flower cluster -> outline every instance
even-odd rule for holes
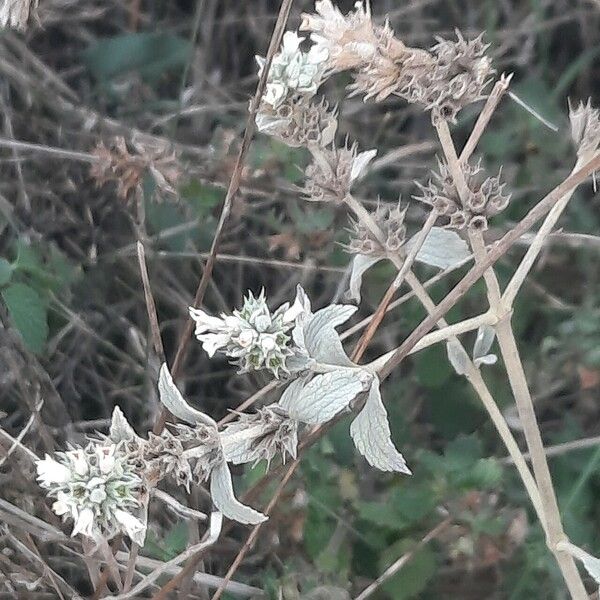
[[[493,71],[490,60],[485,54],[487,47],[480,38],[468,42],[457,32],[457,41],[440,39],[429,51],[408,47],[396,38],[388,23],[378,27],[372,21],[370,11],[363,1],[355,3],[355,10],[344,16],[329,0],[318,0],[315,5],[316,14],[304,14],[301,30],[310,32],[311,41],[327,55],[327,72],[352,71],[354,80],[350,87],[352,92],[380,101],[393,94],[431,110],[434,117],[440,117],[453,121],[459,111],[467,105],[484,97],[484,92]]]
[[[414,198],[434,207],[439,214],[448,218],[448,227],[460,230],[467,227],[481,231],[488,228],[488,218],[497,214],[506,209],[510,201],[510,196],[504,193],[505,184],[501,184],[500,175],[487,178],[480,164],[472,165],[466,164],[462,165],[463,173],[468,190],[468,197],[465,203],[462,203],[453,177],[446,163],[439,162],[439,172],[433,172],[433,178],[426,186],[418,184],[422,194]]]
[[[121,531],[127,534],[136,543],[143,544],[146,528],[144,513],[143,490],[142,482],[135,469],[131,466],[119,445],[92,442],[85,447],[59,453],[53,459],[48,455],[37,463],[38,480],[43,488],[47,489],[49,496],[56,499],[52,507],[55,513],[64,519],[71,518],[74,522],[72,535],[81,534],[94,539],[104,536],[109,538]]]
[[[360,177],[376,154],[376,149],[359,153],[357,143],[350,146],[313,149],[313,162],[305,169],[305,182],[303,192],[307,200],[330,202],[339,204],[343,202],[345,198],[350,192],[353,185]]]
[[[295,97],[286,99],[276,108],[268,104],[262,106],[256,117],[256,122],[258,130],[279,140],[291,147],[299,147],[313,145],[324,147],[329,145],[334,139],[337,128],[337,111],[329,109],[328,103],[324,100],[317,104],[309,102],[302,98]]]
[[[190,314],[196,323],[195,334],[210,358],[219,350],[235,361],[240,367],[240,372],[245,372],[264,369],[270,370],[277,378],[280,371],[289,372],[286,361],[293,353],[289,346],[290,337],[289,333],[303,309],[302,300],[298,296],[292,307],[287,302],[272,313],[267,305],[263,289],[257,298],[250,291],[241,309],[233,311],[233,315],[223,315],[219,317],[213,317],[200,309],[190,308]]]
[[[274,108],[278,107],[285,99],[298,94],[311,96],[315,94],[321,82],[325,60],[327,59],[327,52],[314,44],[307,52],[303,52],[300,47],[305,38],[299,37],[296,33],[288,31],[284,34],[282,47],[279,53],[274,56],[268,76],[266,92],[262,101]],[[265,66],[265,59],[257,56],[256,59],[259,66],[259,75]]]
[[[389,252],[393,253],[398,252],[405,242],[407,230],[405,223],[406,212],[408,207],[401,208],[400,203],[396,205],[379,204],[372,216],[374,222],[382,233],[383,245],[363,223],[353,221],[351,235],[349,244],[346,248],[349,253],[371,256],[385,256]]]
[[[273,404],[259,409],[253,414],[239,414],[237,421],[227,424],[221,436],[224,452],[227,460],[235,464],[254,463],[264,460],[269,464],[276,455],[280,454],[285,462],[286,454],[295,459],[297,455],[298,427],[298,421],[290,419],[287,411],[277,404]]]

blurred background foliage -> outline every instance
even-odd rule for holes
[[[32,26],[23,36],[0,31],[0,136],[84,153],[80,158],[6,147],[0,151],[0,399],[3,429],[18,433],[41,399],[40,419],[24,441],[39,454],[105,426],[114,405],[119,404],[140,433],[147,431],[158,408],[154,382],[158,360],[152,351],[135,249],[139,207],[120,199],[112,185],[97,186],[84,155],[117,135],[149,145],[169,142],[178,153],[178,202],[158,197],[151,176],[143,184],[150,273],[167,355],[171,359],[212,239],[247,116],[248,100],[256,84],[255,54],[264,54],[279,6],[272,0],[127,0],[47,0],[40,5],[40,26]],[[300,470],[236,578],[267,590],[274,599],[334,597],[334,592],[355,595],[408,551],[413,557],[372,596],[379,599],[504,598],[513,600],[563,598],[562,584],[518,478],[468,383],[454,374],[440,346],[414,355],[383,389],[396,444],[402,449],[415,475],[409,478],[374,472],[355,453],[343,421],[307,453]],[[372,10],[382,21],[387,14],[398,36],[410,45],[428,47],[457,28],[470,38],[484,31],[498,72],[515,72],[512,91],[560,129],[550,130],[506,97],[476,151],[490,172],[501,167],[514,198],[507,213],[494,220],[488,239],[495,240],[571,170],[575,160],[567,131],[567,97],[600,105],[600,2],[586,0],[376,0]],[[576,543],[599,555],[600,433],[599,199],[590,183],[577,192],[516,305],[514,319],[545,441],[552,449],[551,465],[568,533]],[[347,277],[347,218],[343,210],[304,202],[296,191],[308,156],[259,135],[254,141],[204,305],[216,313],[238,306],[246,290],[265,288],[273,307],[292,297],[296,283],[304,285],[317,307],[341,297]],[[426,182],[438,151],[427,115],[394,99],[375,105],[344,97],[344,76],[327,83],[323,91],[340,106],[340,135],[356,139],[362,149],[378,148],[378,160],[357,194],[366,202],[410,200],[416,181]],[[198,406],[220,418],[266,382],[260,373],[234,377],[234,368],[220,358],[210,361],[194,343],[181,384]],[[15,457],[0,469],[0,496],[50,520],[29,468]],[[144,554],[163,561],[177,555],[196,532],[172,515],[156,513]],[[365,358],[373,358],[399,344],[425,314],[410,301],[388,314]],[[203,561],[207,571],[223,576],[248,532],[235,526]],[[372,313],[394,276],[391,266],[382,263],[367,275],[359,318]],[[498,364],[484,370],[492,392],[520,438],[510,390]],[[486,303],[483,288],[477,285],[449,317],[452,322],[477,314]],[[55,546],[45,554],[68,581],[86,580]],[[464,142],[477,115],[477,106],[463,112],[453,132]],[[526,241],[498,263],[500,281],[507,281]],[[237,472],[240,492],[261,477],[265,465]],[[455,272],[430,290],[439,301],[459,278]],[[296,0],[288,26],[294,29],[311,2]],[[408,219],[416,229],[424,211],[412,203]],[[419,540],[440,525],[434,540],[421,546]],[[421,267],[417,274],[424,280],[435,272]],[[187,499],[203,507],[203,497]]]

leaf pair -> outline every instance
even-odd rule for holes
[[[313,363],[313,369],[328,368],[333,370],[314,377],[307,382],[301,378],[292,382],[280,399],[280,403],[288,412],[291,418],[307,424],[325,423],[347,408],[358,395],[369,390],[365,405],[351,425],[350,433],[358,450],[372,466],[385,471],[410,472],[403,457],[393,445],[386,411],[381,398],[379,378],[353,363],[345,352],[340,338],[335,328],[348,320],[358,310],[354,306],[332,305],[314,313],[310,313],[310,305],[305,311],[304,321],[294,330],[294,339]]]

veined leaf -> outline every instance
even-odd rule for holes
[[[14,326],[20,332],[25,344],[32,352],[37,353],[41,352],[47,339],[49,331],[47,320],[47,309],[44,301],[35,289],[23,283],[14,283],[5,288],[2,292],[2,297],[5,303]]]

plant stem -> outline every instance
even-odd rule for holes
[[[511,308],[503,303],[499,283],[492,267],[488,266],[483,272],[490,308],[497,315],[496,333],[511,388],[514,396],[527,443],[531,456],[533,470],[540,494],[546,534],[548,546],[556,558],[570,593],[575,600],[586,599],[587,595],[573,558],[563,551],[558,550],[557,544],[566,539],[563,529],[558,505],[531,396],[513,332],[510,319]],[[439,121],[436,125],[440,141],[461,200],[464,204],[469,193],[458,157],[446,121]],[[481,266],[486,263],[487,253],[481,232],[470,230],[469,235],[476,263]]]
[[[381,378],[385,379],[406,356],[418,341],[435,326],[438,320],[457,304],[484,272],[504,255],[512,245],[552,208],[557,201],[570,191],[575,188],[596,170],[600,169],[600,154],[589,161],[575,173],[567,178],[535,205],[519,223],[494,245],[480,264],[475,264],[437,306],[434,313],[425,318],[412,332],[398,349],[381,374]]]
[[[498,341],[508,378],[514,397],[530,455],[534,474],[541,498],[543,512],[545,516],[545,529],[548,546],[557,561],[566,584],[573,599],[587,600],[587,595],[574,560],[568,553],[559,550],[558,543],[567,539],[563,529],[560,512],[533,404],[511,323],[511,309],[504,304],[501,297],[498,281],[492,268],[486,271],[485,277],[488,296],[492,310],[496,312],[499,320],[495,327]],[[470,235],[476,260],[479,262],[485,258],[486,252],[481,235],[479,232]]]
[[[476,391],[514,462],[540,521],[544,528],[545,520],[541,500],[535,481],[523,456],[501,412],[498,408],[479,371],[472,361],[468,359],[466,377]],[[427,311],[430,316],[434,314],[437,307],[416,276],[409,269],[406,274],[406,281]],[[350,196],[346,202],[356,215],[379,241],[383,238],[382,232],[362,204]],[[403,268],[402,259],[399,255],[391,255],[390,258],[399,270]],[[438,327],[445,328],[450,327],[442,316],[437,323]],[[454,336],[453,341],[459,345],[462,351],[466,353],[459,339]],[[385,363],[380,370],[385,371],[387,366]],[[394,357],[397,352],[393,352],[390,359]],[[459,159],[455,158],[457,165]]]

